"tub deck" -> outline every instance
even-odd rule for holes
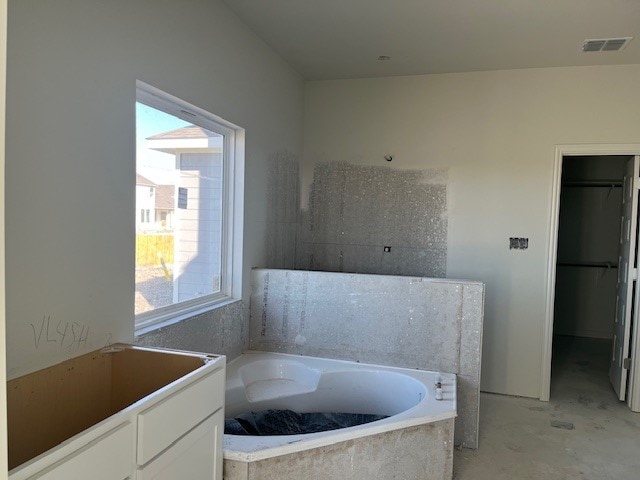
[[[347,443],[341,447],[347,456],[352,447],[357,450],[372,442],[387,443],[392,438],[404,438],[401,450],[411,451],[407,439],[415,435],[438,438],[437,444],[448,450],[453,446],[453,420],[456,415],[456,376],[451,374],[373,365],[353,362],[275,353],[247,352],[229,364],[227,370],[226,416],[231,417],[248,410],[256,411],[271,408],[287,408],[300,412],[325,412],[368,413],[391,415],[385,419],[358,426],[314,434],[260,437],[224,435],[224,459],[229,471],[243,469],[241,465],[289,455],[306,458],[314,453],[302,453],[314,450],[333,451],[332,445]],[[435,384],[438,379],[442,382],[443,400],[435,400]],[[392,446],[386,446],[387,452],[393,451]]]

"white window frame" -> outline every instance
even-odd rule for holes
[[[136,335],[140,335],[194,316],[241,299],[242,295],[242,269],[244,186],[244,129],[202,109],[170,95],[141,81],[136,81],[136,101],[217,133],[224,135],[223,152],[223,181],[220,292],[162,307],[135,315],[135,325]]]

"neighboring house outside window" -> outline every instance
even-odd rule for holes
[[[165,230],[172,230],[175,205],[175,185],[158,185],[156,190],[155,201],[155,219],[156,225]]]
[[[156,188],[156,184],[147,178],[137,173],[136,178],[136,207],[140,210],[141,214],[136,226],[136,231],[144,231],[152,229],[153,226],[150,222],[150,210],[155,208]]]
[[[147,148],[175,155],[175,162],[177,173],[175,186],[164,186],[162,195],[169,195],[179,189],[187,190],[186,203],[174,204],[173,218],[175,218],[173,268],[173,304],[219,292],[220,286],[222,244],[221,240],[222,226],[223,152],[223,136],[196,125],[189,126],[155,135],[147,138]],[[163,198],[163,206],[168,207],[168,199]]]
[[[146,328],[165,321],[175,321],[176,315],[187,315],[233,299],[239,299],[241,295],[243,173],[244,131],[213,115],[147,86],[151,91],[139,88],[136,108],[137,150],[136,209],[145,213],[136,222],[136,324],[138,328]],[[235,132],[243,132],[239,138]]]

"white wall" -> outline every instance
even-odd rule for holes
[[[267,157],[285,149],[301,155],[303,81],[218,0],[169,1],[165,0],[63,0],[54,2],[10,0],[9,23],[7,126],[7,347],[10,378],[114,341],[132,341],[134,301],[135,99],[136,78],[246,128],[245,271],[244,293],[248,296],[249,268],[263,263]],[[88,341],[71,343],[69,335],[62,341],[65,325],[86,336]],[[40,335],[42,320],[49,318],[49,330]]]
[[[5,254],[5,238],[4,233],[5,229],[4,214],[5,209],[4,182],[5,150],[5,112],[6,72],[6,18],[7,4],[6,0],[0,0],[0,286],[0,406],[0,479],[6,478],[8,469],[7,456],[7,432],[6,399],[6,354],[5,327]]]
[[[447,277],[481,280],[486,283],[482,386],[485,391],[539,397],[544,323],[552,173],[556,144],[604,143],[639,143],[640,137],[640,65],[537,69],[353,80],[311,82],[306,85],[302,202],[308,195],[315,162],[343,160],[359,164],[386,165],[383,155],[390,153],[395,157],[392,168],[448,168],[448,230]],[[529,250],[508,250],[509,236],[529,237]]]

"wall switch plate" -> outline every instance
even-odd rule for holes
[[[509,249],[517,249],[524,250],[528,248],[529,239],[528,238],[518,237],[510,237],[509,240]]]
[[[389,253],[391,251],[391,247],[389,246],[384,246],[383,249],[384,247],[384,252],[387,253]]]

